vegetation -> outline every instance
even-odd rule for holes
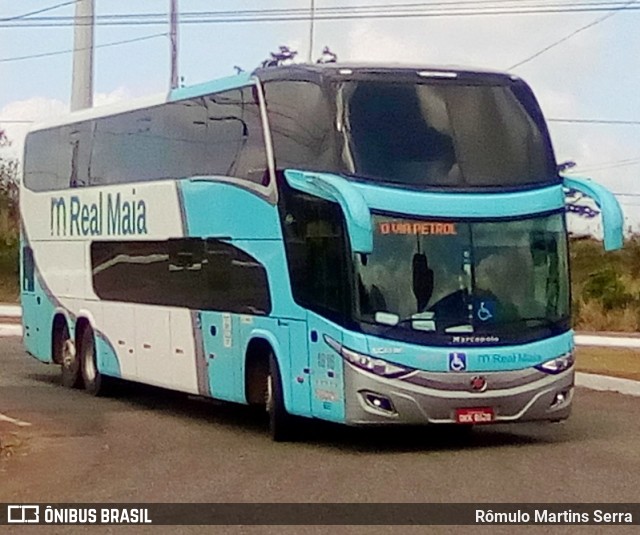
[[[635,332],[640,330],[640,235],[635,235],[627,240],[623,249],[615,252],[605,252],[601,243],[594,240],[583,240],[571,242],[571,260],[574,322],[576,329],[592,331],[616,331]]]
[[[18,191],[17,175],[18,169],[18,162],[14,159],[5,159],[0,156],[0,302],[12,302],[18,300],[19,234]],[[9,144],[4,132],[0,129],[0,149]]]

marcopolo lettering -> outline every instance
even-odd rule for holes
[[[140,235],[148,233],[147,224],[147,206],[144,200],[135,198],[135,189],[131,196],[126,196],[120,192],[113,194],[109,192],[105,195],[101,192],[95,202],[86,202],[76,195],[65,197],[52,197],[50,209],[50,228],[52,236],[93,236],[108,235],[112,236],[127,235]]]

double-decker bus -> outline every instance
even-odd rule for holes
[[[355,425],[504,423],[536,420],[559,421],[569,416],[575,379],[564,187],[595,197],[602,213],[606,249],[622,246],[622,216],[611,193],[586,179],[563,179],[559,174],[546,124],[530,88],[520,79],[509,74],[456,69],[327,64],[278,66],[173,91],[167,97],[77,112],[61,121],[38,126],[26,139],[21,195],[23,328],[26,350],[41,361],[61,365],[63,384],[101,394],[115,377],[203,396],[267,407],[272,438],[283,441],[295,431],[295,417],[308,417]]]

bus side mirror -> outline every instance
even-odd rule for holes
[[[604,245],[605,250],[610,251],[622,248],[624,239],[623,228],[624,220],[621,207],[614,195],[608,190],[599,184],[587,178],[573,177],[564,177],[564,187],[570,189],[575,190],[593,199],[599,207],[601,211]]]
[[[363,196],[349,181],[342,177],[325,173],[321,173],[293,170],[284,170],[285,178],[290,187],[299,191],[334,202],[339,204],[345,217],[348,235],[352,251],[356,253],[368,254],[373,251],[373,224],[370,210]]]

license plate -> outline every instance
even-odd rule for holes
[[[489,423],[494,420],[494,410],[491,408],[461,408],[456,410],[456,422],[460,424],[478,424]]]

